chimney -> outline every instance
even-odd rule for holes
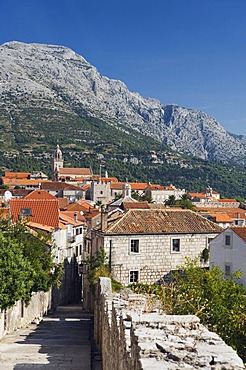
[[[108,211],[106,211],[102,210],[101,213],[101,231],[107,230],[106,229],[108,224],[107,219],[108,221]]]
[[[78,220],[78,213],[76,212],[74,212],[74,222],[76,222],[77,224]]]

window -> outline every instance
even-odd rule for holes
[[[31,208],[22,208],[21,210],[21,214],[25,216],[32,216],[32,213]]]
[[[171,242],[171,252],[177,253],[180,252],[180,239],[172,239]]]
[[[131,270],[129,274],[129,282],[131,283],[135,283],[139,281],[139,271],[137,270]]]
[[[139,253],[139,240],[137,239],[132,239],[131,241],[130,248],[130,252],[133,253]]]
[[[227,264],[226,262],[225,267],[225,276],[231,276],[231,264]]]
[[[231,246],[231,236],[229,235],[225,235],[225,245],[227,246]]]

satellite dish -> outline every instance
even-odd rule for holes
[[[8,202],[12,199],[12,193],[8,190],[6,190],[4,194],[4,199],[7,203]]]

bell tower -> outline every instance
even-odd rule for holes
[[[52,162],[52,180],[54,181],[58,181],[59,175],[59,169],[62,168],[63,168],[63,161],[62,152],[59,146],[59,144],[58,143],[55,151],[53,155]]]

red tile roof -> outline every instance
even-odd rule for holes
[[[223,229],[216,224],[199,215],[195,212],[188,210],[166,210],[159,209],[137,210],[130,210],[123,215],[120,219],[108,226],[104,233],[129,234],[140,234],[144,233],[148,234],[169,233],[220,233]]]
[[[2,182],[4,185],[13,186],[34,186],[38,187],[40,183],[41,184],[45,182],[50,182],[50,180],[43,180],[37,179],[39,180],[25,179],[26,178],[22,179],[10,178],[2,177]]]
[[[131,190],[142,190],[142,191],[146,189],[147,188],[149,184],[148,183],[128,182],[128,183],[131,187]],[[122,190],[124,185],[127,184],[124,182],[112,182],[110,185],[110,187],[111,189]]]
[[[54,227],[56,229],[59,225],[59,203],[58,199],[11,199],[10,202],[10,210],[13,222],[16,222],[19,216],[23,214],[23,209],[30,209],[31,216],[27,216],[27,219],[32,222]]]
[[[236,226],[238,227],[231,227],[231,231],[232,229],[242,240],[246,242],[246,227],[242,227]]]
[[[12,192],[13,197],[20,196],[18,197],[22,196],[25,196],[31,192],[33,190],[27,189],[11,189],[11,194]],[[0,196],[3,196],[6,191],[6,189],[0,189]]]
[[[68,223],[74,226],[80,226],[85,224],[85,217],[78,212],[70,211],[61,211],[60,214],[60,218],[61,222],[65,223],[66,224]],[[77,215],[77,221],[75,221],[74,214],[75,212]]]
[[[53,191],[63,190],[71,186],[72,185],[65,183],[67,182],[53,181],[51,182],[45,182],[41,184],[41,188],[44,190],[48,190]],[[74,186],[72,186],[78,190],[79,188]]]
[[[59,174],[62,175],[72,175],[87,176],[91,176],[92,174],[92,170],[89,168],[60,168],[59,170]]]
[[[237,204],[237,200],[235,199],[219,199],[216,201],[221,202],[235,203],[236,202]]]
[[[79,201],[74,203],[69,204],[66,208],[66,210],[71,211],[81,211],[85,213],[95,209],[97,209],[92,205],[85,202]]]
[[[5,172],[5,178],[14,179],[28,179],[30,177],[31,173],[29,172],[12,172],[9,171]]]
[[[196,209],[204,214],[217,213],[222,213],[222,212],[226,214],[233,219],[246,219],[246,210],[236,207],[231,208],[227,207],[200,207],[196,206]]]
[[[172,189],[165,189],[167,188],[161,185],[155,184],[151,184],[153,185],[149,185],[148,188],[153,191],[158,190],[174,190]]]
[[[232,223],[233,221],[231,217],[225,213],[211,213],[208,215],[215,219],[215,223],[216,222]]]
[[[61,209],[67,207],[69,203],[68,198],[65,197],[65,198],[58,197],[57,199],[59,200],[59,208]]]
[[[25,199],[56,199],[53,195],[44,190],[34,190],[28,194],[23,198]]]
[[[142,202],[123,202],[123,206],[125,210],[134,209],[149,209],[150,207],[148,202],[146,201]]]

